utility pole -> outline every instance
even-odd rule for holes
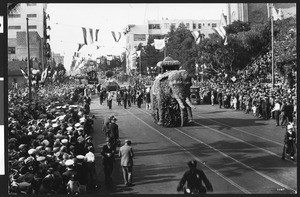
[[[44,38],[41,38],[42,42],[42,70],[43,72],[45,68],[44,67]]]
[[[32,86],[31,81],[31,73],[30,58],[30,51],[29,36],[28,20],[28,18],[26,18],[27,32],[27,52],[28,54],[27,59],[28,75],[28,81],[29,85],[28,83],[29,91],[29,100],[31,103],[32,99],[32,95],[31,86]]]
[[[273,11],[273,3],[269,4],[271,5],[271,13],[270,11],[271,15],[271,45],[272,57],[271,61],[272,65],[271,63],[272,67],[272,88],[274,88],[275,79],[274,74],[274,32],[273,28],[274,30],[273,23],[274,17],[274,13],[272,13]]]
[[[142,75],[142,71],[141,60],[141,54],[140,52],[139,60],[139,64],[140,76]]]

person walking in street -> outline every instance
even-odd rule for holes
[[[294,155],[296,151],[296,133],[294,128],[293,123],[289,123],[287,126],[287,130],[285,134],[284,141],[284,148],[283,152],[282,159],[285,160],[285,154],[289,155],[291,160],[295,160]]]
[[[221,109],[223,97],[223,95],[221,91],[221,89],[220,89],[217,95],[217,99],[219,104],[219,108]]]
[[[106,139],[106,145],[103,146],[101,153],[102,157],[103,157],[102,160],[103,167],[105,179],[105,185],[110,188],[112,181],[111,175],[113,171],[113,166],[115,159],[115,152],[112,146],[112,140],[110,139]]]
[[[274,109],[273,107],[272,112],[274,112],[275,122],[276,120],[276,126],[279,126],[279,119],[281,106],[280,105],[279,99],[277,99],[275,100]]]
[[[207,178],[205,174],[202,169],[197,169],[197,161],[195,160],[193,160],[188,162],[189,170],[185,172],[177,187],[177,191],[181,191],[184,189],[184,185],[187,184],[187,187],[184,192],[186,193],[195,194],[204,194],[208,191],[213,191],[213,189],[212,185]],[[205,188],[202,184],[203,181],[205,185]]]
[[[108,91],[107,100],[107,106],[110,108],[108,109],[112,109],[112,101],[113,95],[111,91]]]
[[[119,157],[121,157],[121,164],[123,175],[124,180],[124,184],[127,186],[133,186],[132,179],[132,174],[133,162],[134,154],[133,150],[131,146],[131,141],[129,140],[125,140],[125,144],[120,148],[119,153]]]
[[[146,100],[145,98],[146,105],[146,109],[149,109],[150,111],[151,99],[150,92],[150,88],[147,88],[146,93]]]
[[[110,127],[109,132],[110,130],[109,137],[112,141],[112,145],[115,152],[116,150],[116,148],[118,144],[119,138],[119,131],[117,123],[116,124],[117,118],[115,116],[111,116],[110,119]]]
[[[125,88],[123,95],[122,99],[123,99],[124,108],[125,110],[127,106],[128,92]]]

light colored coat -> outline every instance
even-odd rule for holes
[[[121,147],[120,146],[119,155],[121,158],[121,166],[133,166],[133,159],[134,155],[132,147],[126,144]]]

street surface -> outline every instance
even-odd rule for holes
[[[275,126],[275,120],[262,120],[252,115],[230,109],[221,109],[216,105],[197,105],[193,111],[194,123],[189,126],[173,128],[165,128],[155,124],[151,115],[151,110],[146,110],[144,103],[140,109],[135,105],[126,109],[114,102],[110,111],[105,102],[100,106],[98,95],[93,95],[91,105],[91,113],[96,116],[94,127],[93,139],[96,157],[97,180],[100,185],[99,194],[181,194],[175,190],[183,174],[188,169],[187,162],[193,159],[198,161],[198,167],[203,170],[215,189],[211,194],[294,194],[297,190],[297,163],[290,160],[281,161],[285,128]],[[104,184],[104,178],[100,152],[105,142],[105,136],[102,130],[103,120],[111,115],[115,115],[118,119],[117,123],[120,131],[120,139],[123,145],[125,139],[130,139],[135,154],[133,172],[133,187],[124,187],[120,159],[116,157],[113,174],[113,188],[107,189]]]

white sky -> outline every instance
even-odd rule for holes
[[[49,3],[47,6],[47,12],[50,16],[50,21],[47,22],[51,26],[50,35],[50,43],[52,51],[62,54],[65,58],[65,66],[67,70],[69,70],[72,58],[72,56],[78,47],[78,43],[84,43],[83,38],[82,27],[100,29],[99,34],[99,40],[98,44],[102,46],[100,51],[99,49],[97,54],[102,55],[112,54],[117,55],[124,51],[125,43],[125,37],[122,37],[118,43],[114,41],[110,31],[118,31],[122,32],[125,26],[129,24],[143,25],[145,21],[152,19],[160,19],[164,18],[173,19],[187,19],[220,20],[222,11],[226,13],[226,4],[215,4],[217,3],[205,4],[201,3],[195,4],[185,4],[181,3],[175,4],[157,4],[141,3],[137,4],[121,3],[106,4],[102,3],[96,4],[55,4]]]

